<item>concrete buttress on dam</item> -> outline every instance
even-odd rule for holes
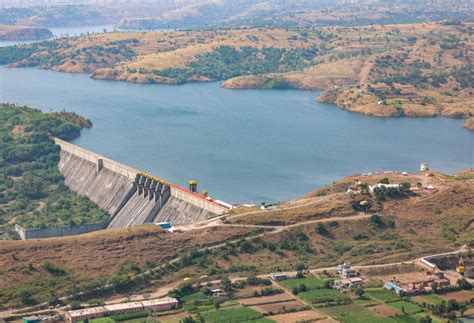
[[[192,223],[204,220],[228,212],[227,208],[203,197],[188,191],[180,187],[147,175],[135,169],[59,139],[54,140],[61,147],[59,169],[65,178],[65,184],[73,191],[80,195],[88,198],[112,216],[108,228],[127,227],[148,223],[170,222],[174,224]]]

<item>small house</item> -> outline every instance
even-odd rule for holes
[[[358,277],[354,277],[352,278],[346,278],[334,281],[333,288],[338,289],[346,289],[358,287],[362,286],[364,281],[362,278]]]
[[[288,279],[288,275],[284,273],[274,273],[276,274],[271,274],[271,279],[275,281],[279,281],[283,280]]]
[[[358,272],[353,269],[350,263],[344,263],[340,265],[338,265],[338,272],[340,275],[342,277],[347,279],[348,278],[356,277],[358,276]]]
[[[429,164],[427,163],[421,163],[420,166],[420,171],[422,172],[429,171]]]
[[[222,289],[216,288],[218,289],[212,289],[211,292],[214,298],[215,297],[222,297],[226,296],[226,294]]]
[[[405,292],[405,290],[401,287],[392,282],[386,282],[384,285],[385,288],[389,290],[393,291],[398,294],[402,293],[400,292]]]

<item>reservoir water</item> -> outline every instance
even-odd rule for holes
[[[217,83],[196,83],[177,86],[167,85],[141,85],[123,82],[92,80],[87,75],[62,73],[29,68],[11,70],[0,66],[0,101],[32,106],[47,111],[64,109],[76,112],[91,119],[94,125],[92,129],[86,130],[74,143],[185,187],[188,180],[193,179],[199,181],[199,190],[208,189],[213,197],[233,203],[242,202],[280,201],[303,195],[321,186],[355,173],[390,170],[417,171],[421,162],[428,162],[432,168],[451,173],[474,167],[474,133],[462,128],[462,120],[445,118],[375,118],[348,112],[331,105],[314,102],[318,92],[293,90],[222,90]]]

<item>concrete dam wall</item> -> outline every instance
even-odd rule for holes
[[[80,195],[88,198],[112,216],[108,228],[127,227],[148,223],[169,222],[173,224],[193,223],[211,218],[228,212],[228,208],[182,188],[176,185],[169,183],[125,165],[59,139],[55,139],[56,144],[60,146],[61,150],[60,154],[59,171],[65,176],[65,184],[73,191]]]
[[[82,234],[100,230],[106,229],[108,225],[108,222],[101,223],[94,223],[82,225],[66,226],[56,227],[52,227],[40,229],[25,229],[16,223],[15,229],[19,235],[22,240],[35,239],[58,237]]]

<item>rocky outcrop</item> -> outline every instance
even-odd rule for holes
[[[0,41],[18,41],[41,40],[48,39],[53,37],[52,33],[49,29],[43,28],[22,26],[0,25]]]
[[[464,127],[472,131],[474,131],[474,117],[471,117],[467,119],[464,123]]]

